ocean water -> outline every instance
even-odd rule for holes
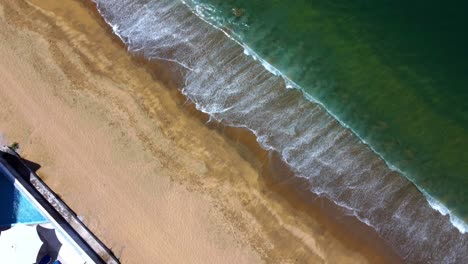
[[[261,0],[200,0],[187,2],[198,13],[209,21],[231,33],[236,39],[246,44],[261,57],[294,82],[309,95],[325,106],[327,110],[348,126],[387,161],[459,216],[468,221],[468,50],[467,17],[468,4],[458,5],[441,5],[439,1],[365,1],[361,0],[345,1],[317,1],[303,0],[283,1]]]
[[[440,6],[426,2],[408,4],[400,1],[243,1],[95,0],[100,13],[132,53],[154,60],[173,61],[183,79],[182,92],[202,111],[225,123],[253,131],[262,147],[278,152],[299,178],[309,179],[311,191],[328,198],[371,227],[392,246],[397,253],[411,263],[468,263],[468,236],[465,232],[467,215],[467,141],[467,91],[464,87],[467,75],[463,7]]]

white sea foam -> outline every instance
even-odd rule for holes
[[[449,215],[451,223],[463,234],[465,234],[468,230],[468,226],[464,221],[460,219],[450,212],[450,211],[447,207],[437,200],[426,193],[425,194],[426,198],[431,207],[436,210],[444,216]]]

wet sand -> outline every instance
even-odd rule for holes
[[[211,123],[177,92],[177,81],[169,75],[165,64],[150,64],[129,55],[124,47],[94,10],[92,4],[71,0],[35,0],[31,1],[1,0],[0,6],[0,131],[10,141],[19,141],[23,157],[40,164],[39,176],[54,190],[83,218],[86,225],[126,263],[379,263],[400,261],[371,230],[349,217],[340,216],[340,212],[328,202],[296,189],[308,187],[293,176],[274,154],[261,150],[248,132]]]

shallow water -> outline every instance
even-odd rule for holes
[[[117,34],[128,46],[130,51],[150,59],[162,59],[178,63],[184,84],[182,91],[202,111],[217,119],[238,127],[245,127],[253,131],[264,148],[278,151],[296,174],[309,180],[313,192],[329,198],[372,227],[395,248],[398,254],[411,262],[468,262],[467,236],[459,232],[448,219],[431,208],[425,198],[412,184],[399,174],[389,169],[385,162],[353,133],[342,125],[319,104],[310,101],[298,90],[287,89],[283,78],[274,75],[259,62],[245,52],[244,48],[193,14],[187,6],[177,1],[126,1],[96,0],[100,12]],[[323,62],[323,68],[315,67],[315,75],[311,74],[307,66],[316,64],[300,64],[298,58],[307,58],[290,53],[291,59],[283,59],[282,51],[276,53],[282,64],[267,59],[296,83],[301,84],[301,78],[295,78],[293,73],[303,71],[302,76],[305,81],[315,80],[310,93],[316,88],[317,92],[314,96],[336,116],[346,122],[348,116],[358,116],[363,120],[350,127],[356,131],[380,112],[369,107],[366,111],[358,110],[359,96],[366,97],[365,84],[369,78],[375,81],[385,81],[390,70],[382,70],[374,65],[381,65],[375,56],[368,59],[372,63],[362,69],[358,61],[342,63],[346,66],[333,66],[338,60],[329,59],[355,53],[353,48],[341,50],[331,49],[315,59]],[[382,98],[376,98],[376,102],[393,104],[389,97],[399,95],[400,85]],[[259,42],[275,43],[272,47],[281,48],[280,42],[265,33]],[[352,92],[339,93],[335,90],[349,79]],[[379,125],[390,135],[394,135],[389,121]],[[347,97],[346,104],[321,99],[331,98],[336,100]],[[210,9],[205,6],[196,10],[204,14]],[[380,75],[367,74],[367,70],[377,70]],[[365,135],[361,135],[373,147],[380,152],[373,144],[374,140],[367,140]],[[379,136],[377,142],[387,142],[384,136]],[[370,93],[377,97],[382,93],[371,90]],[[237,22],[239,27],[245,27],[246,21]],[[261,55],[261,50],[252,45],[254,51]],[[459,137],[457,142],[462,145],[465,137]],[[418,108],[417,101],[406,102]],[[405,113],[403,120],[410,119],[411,114]],[[366,59],[368,54],[363,48],[362,57]],[[370,135],[375,132],[370,121]],[[423,116],[424,109],[414,112]],[[456,197],[464,197],[460,193],[455,190]],[[321,52],[321,46],[317,43],[317,52]],[[285,71],[280,65],[289,65]],[[456,157],[462,161],[463,153]],[[340,110],[347,114],[340,117]],[[388,151],[390,156],[399,154]],[[392,79],[390,83],[401,83]],[[438,165],[434,164],[433,174]],[[239,33],[238,37],[247,38]],[[339,44],[341,48],[348,46]]]

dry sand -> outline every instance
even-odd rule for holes
[[[187,107],[174,89],[169,89],[148,66],[131,57],[93,10],[91,5],[72,0],[36,0],[32,1],[0,0],[0,131],[10,141],[19,141],[23,157],[40,164],[39,176],[69,204],[84,220],[85,224],[126,263],[354,263],[379,262],[384,260],[351,239],[344,239],[298,206],[293,206],[276,192],[267,188],[261,174],[259,161],[252,152],[231,140],[218,130],[210,128]]]

